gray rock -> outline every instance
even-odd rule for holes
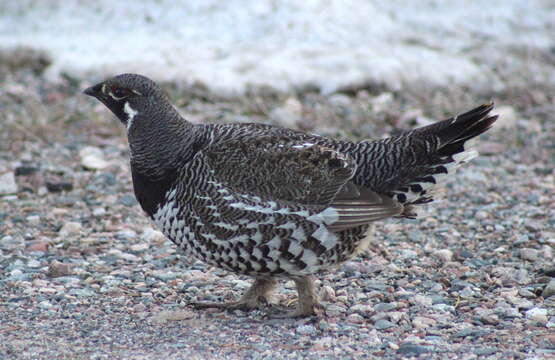
[[[555,295],[555,278],[554,278],[552,279],[551,279],[544,289],[542,293],[542,296],[546,299],[554,295]]]
[[[395,324],[389,321],[384,319],[380,319],[375,322],[374,327],[378,330],[383,330],[391,328],[396,326]]]
[[[397,303],[395,302],[391,302],[393,303],[379,303],[374,306],[374,310],[378,312],[385,312],[393,310],[397,308]]]
[[[15,179],[15,175],[13,172],[10,172],[0,175],[0,195],[4,195],[13,194],[17,193],[18,188]]]
[[[79,151],[80,161],[81,159],[81,165],[85,168],[91,170],[100,170],[108,167],[109,163],[104,159],[104,155],[101,149],[91,146],[87,146]]]
[[[296,328],[296,332],[302,335],[314,335],[317,333],[317,329],[312,325],[301,325]]]
[[[527,260],[533,262],[537,260],[538,259],[539,251],[535,249],[529,248],[523,248],[521,249],[520,250],[519,255],[522,259]]]
[[[137,205],[138,203],[136,199],[133,195],[127,194],[118,199],[118,203],[122,204],[122,205],[130,207],[133,206]]]
[[[79,234],[80,230],[81,231],[82,227],[81,223],[68,221],[70,222],[68,222],[64,223],[64,224],[60,230],[58,234],[62,237],[66,237],[72,235]]]
[[[533,308],[525,312],[526,319],[536,322],[542,323],[546,323],[548,319],[548,313],[547,309],[540,308],[536,307]]]

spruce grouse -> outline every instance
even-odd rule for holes
[[[489,114],[494,103],[480,106],[464,114],[387,139],[356,142],[342,141],[289,129],[255,123],[194,125],[182,118],[155,82],[141,75],[122,74],[86,89],[85,94],[95,97],[107,106],[127,128],[134,192],[142,208],[168,238],[188,254],[214,266],[256,278],[251,288],[237,302],[217,304],[196,304],[200,306],[251,309],[263,306],[277,283],[276,278],[293,279],[299,295],[298,307],[292,316],[306,316],[314,314],[319,305],[312,276],[342,263],[364,250],[370,240],[372,222],[394,216],[413,217],[412,206],[429,202],[434,185],[443,178],[453,173],[460,165],[477,156],[477,152],[465,148],[465,143],[489,129],[498,117]]]

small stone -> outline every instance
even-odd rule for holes
[[[396,302],[391,302],[393,303],[379,303],[374,306],[374,310],[378,312],[385,312],[390,311],[396,309],[398,305]]]
[[[538,259],[539,251],[535,249],[529,248],[522,248],[519,253],[519,255],[522,259],[527,260],[533,262],[537,260]]]
[[[26,176],[31,175],[39,171],[39,167],[27,164],[22,165],[18,166],[15,169],[15,176]]]
[[[35,259],[30,259],[27,263],[27,267],[32,268],[37,268],[41,267],[41,262]]]
[[[542,323],[546,323],[548,319],[547,315],[548,313],[547,309],[540,308],[536,307],[526,311],[525,314],[526,318],[532,321]]]
[[[402,249],[400,252],[400,257],[408,259],[416,258],[418,255],[419,254],[415,251],[408,249]]]
[[[47,310],[52,308],[53,306],[50,302],[45,300],[45,301],[40,302],[38,305],[41,309],[43,309]]]
[[[335,302],[336,298],[334,289],[331,287],[327,285],[323,285],[320,291],[320,298],[323,300],[321,301]]]
[[[375,329],[380,330],[385,330],[396,326],[395,324],[389,321],[384,319],[379,319],[381,320],[377,320],[374,325]]]
[[[545,300],[546,299],[554,295],[555,295],[555,278],[554,278],[552,279],[551,279],[542,292],[542,296]]]
[[[50,179],[46,179],[46,187],[49,192],[51,192],[55,193],[65,191],[69,191],[73,190],[73,184],[72,182],[68,180],[58,179],[52,179],[48,178]]]
[[[163,311],[157,314],[152,317],[152,321],[157,324],[162,324],[166,323],[170,321],[179,321],[184,320],[191,319],[195,317],[195,313],[190,311],[182,310],[177,311]]]
[[[474,297],[476,295],[474,291],[469,287],[466,287],[458,294],[462,297],[460,298],[466,299]]]
[[[79,155],[81,160],[81,164],[85,169],[92,170],[99,170],[108,167],[109,163],[104,159],[104,155],[101,149],[94,147],[90,146],[86,146],[79,151]]]
[[[58,261],[55,260],[49,265],[48,274],[51,277],[59,277],[66,276],[71,274],[72,265],[70,264],[62,263]]]
[[[80,230],[81,231],[82,227],[81,223],[75,222],[66,222],[62,227],[59,232],[60,237],[65,237],[71,235],[79,234]]]
[[[149,248],[149,244],[145,243],[141,243],[137,244],[134,244],[130,246],[130,250],[134,252],[142,252],[148,249]]]
[[[548,245],[544,245],[541,249],[541,258],[550,260],[551,259],[553,258],[553,247]]]
[[[160,280],[165,282],[169,281],[174,280],[177,278],[177,274],[173,272],[169,271],[160,270],[158,271],[154,271],[150,274],[154,277]]]
[[[413,327],[417,329],[421,329],[433,326],[437,323],[437,321],[431,318],[416,316],[412,321]]]
[[[26,221],[31,225],[36,226],[40,224],[40,216],[38,215],[31,215],[26,217]]]
[[[100,217],[105,215],[106,213],[106,212],[105,208],[101,207],[99,208],[95,208],[92,213],[94,215],[92,216]]]
[[[427,307],[431,306],[433,302],[431,297],[426,296],[422,295],[416,295],[411,299],[409,301],[415,304],[422,305]]]
[[[349,107],[352,103],[352,99],[348,96],[344,94],[338,93],[330,96],[328,100],[332,104],[336,106]]]
[[[351,314],[347,317],[347,321],[354,324],[360,324],[365,322],[365,320],[361,315],[357,314]]]
[[[137,262],[139,259],[140,258],[132,254],[126,253],[122,253],[119,257],[127,261],[132,262]]]
[[[296,332],[302,335],[313,335],[317,333],[317,329],[312,325],[301,325],[296,328]]]
[[[394,100],[394,95],[390,92],[384,92],[377,96],[373,97],[370,101],[370,103],[372,107],[373,112],[379,113],[385,111],[385,110],[390,108],[391,104]]]
[[[131,240],[136,238],[137,236],[136,232],[130,229],[125,229],[118,231],[115,235],[117,239],[126,240]]]
[[[506,106],[502,106],[496,107],[495,112],[500,116],[493,130],[493,131],[497,131],[503,129],[513,129],[516,125],[517,119],[520,118],[517,114],[515,110],[512,106],[504,105]]]
[[[498,348],[494,347],[478,347],[473,350],[474,354],[478,355],[479,356],[487,356],[492,355],[499,352]]]
[[[138,202],[134,196],[129,194],[125,194],[127,195],[124,195],[118,199],[118,203],[122,204],[122,205],[130,207],[134,206],[138,204]]]
[[[15,175],[13,172],[10,172],[0,175],[0,195],[4,195],[13,194],[17,193],[18,188],[15,179]]]
[[[361,314],[369,314],[373,312],[373,309],[371,305],[360,304],[356,304],[350,308],[351,312],[353,312]]]
[[[432,253],[433,256],[439,259],[443,262],[447,262],[451,261],[453,257],[453,253],[451,250],[447,249],[439,249],[441,250],[437,250]]]
[[[31,252],[47,252],[50,244],[46,241],[34,241],[27,244],[26,251]]]
[[[408,343],[404,343],[406,344],[401,344],[398,350],[397,349],[397,353],[402,355],[405,356],[418,357],[419,355],[424,354],[430,352],[430,349],[427,347],[419,345]]]
[[[273,109],[270,113],[270,118],[285,127],[293,128],[297,127],[297,124],[302,120],[303,112],[303,106],[301,102],[297,99],[293,97],[289,97],[283,104],[282,106]]]
[[[157,230],[155,230],[151,228],[145,228],[141,236],[141,239],[147,242],[152,243],[161,243],[165,241],[166,239],[163,233]]]

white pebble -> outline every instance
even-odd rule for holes
[[[13,194],[17,192],[18,188],[15,180],[15,176],[13,172],[9,172],[2,175],[0,175],[0,195]]]
[[[547,313],[548,313],[547,309],[540,308],[536,307],[535,307],[531,309],[527,311],[526,311],[525,315],[527,319],[537,322],[544,323],[548,322],[547,321]]]
[[[82,227],[81,223],[75,222],[66,222],[62,227],[59,232],[60,237],[65,237],[69,235],[73,235],[77,234],[81,231]]]

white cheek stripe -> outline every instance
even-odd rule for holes
[[[128,117],[127,124],[127,130],[129,131],[130,127],[131,128],[134,118],[138,113],[138,111],[134,110],[129,104],[129,102],[125,102],[124,108],[124,112],[126,113]]]

